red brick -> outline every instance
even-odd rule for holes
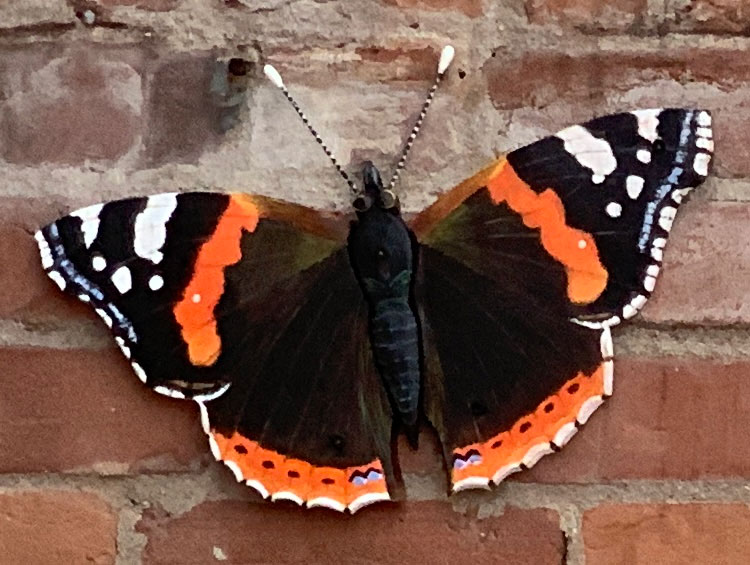
[[[747,431],[750,427],[750,362],[723,363],[710,361],[669,359],[657,360],[615,359],[614,396],[594,414],[586,425],[560,453],[543,458],[531,471],[518,476],[519,480],[557,483],[562,482],[594,483],[604,481],[627,479],[705,479],[750,477],[750,444],[747,440]],[[615,354],[617,354],[617,339],[615,335]]]
[[[8,162],[32,165],[43,163],[80,164],[88,160],[110,161],[121,157],[136,147],[140,137],[142,96],[140,74],[134,67],[139,60],[138,52],[104,50],[100,48],[74,47],[61,51],[58,46],[42,46],[21,49],[6,49],[0,53],[0,81],[3,85],[4,102],[0,116],[0,155]]]
[[[576,27],[595,29],[627,29],[642,20],[647,10],[647,0],[525,0],[525,9],[531,23],[539,24],[556,23]]]
[[[554,102],[567,101],[581,105],[583,99],[587,105],[601,101],[605,95],[629,90],[635,87],[646,85],[658,79],[668,79],[682,83],[691,82],[702,82],[728,87],[750,80],[750,63],[743,51],[728,49],[678,49],[656,52],[628,51],[599,51],[576,55],[565,54],[558,51],[528,51],[519,56],[504,56],[500,50],[484,66],[492,101],[497,109],[510,109],[528,106],[542,107]]]
[[[46,223],[65,213],[68,209],[48,201],[40,202],[36,200],[20,198],[8,198],[0,200],[0,254],[6,266],[0,270],[0,286],[4,291],[0,297],[0,317],[29,320],[39,320],[54,317],[69,319],[86,317],[90,309],[79,302],[63,295],[45,274],[41,266],[38,248],[33,236],[34,231]]]
[[[653,300],[644,308],[643,316],[646,321],[662,323],[673,322],[696,324],[729,324],[750,322],[750,254],[750,249],[746,243],[750,234],[750,207],[745,203],[696,202],[686,205],[674,227],[665,255],[664,267],[656,288]]]
[[[750,555],[750,511],[746,505],[736,504],[630,505],[607,504],[585,512],[583,519],[583,533],[587,565],[609,565],[616,564],[639,565],[679,565],[690,563],[737,565],[747,563]]]
[[[433,11],[459,11],[472,18],[481,16],[484,12],[481,0],[381,0],[386,4],[397,6],[403,8],[415,8]]]
[[[192,403],[168,399],[152,392],[140,383],[119,351],[111,349],[101,351],[6,347],[0,350],[0,387],[3,391],[0,402],[0,472],[75,471],[97,469],[107,472],[176,471],[190,469],[208,453],[207,441],[200,427],[197,407]]]
[[[201,53],[195,55],[179,55],[166,58],[155,71],[150,85],[149,119],[150,127],[145,143],[147,157],[151,165],[169,162],[195,162],[204,151],[219,144],[222,138],[222,118],[224,111],[212,90],[212,80],[214,73],[222,71],[217,60],[209,54]]]
[[[116,554],[117,517],[110,507],[95,495],[77,492],[43,491],[0,495],[0,550],[2,554],[2,562],[8,565],[32,564],[37,565],[56,565],[64,563],[86,563],[102,565],[115,563]]]
[[[449,504],[434,502],[415,502],[369,508],[353,518],[326,510],[305,511],[280,504],[262,505],[236,501],[205,502],[179,518],[159,517],[150,512],[137,527],[150,538],[144,553],[144,563],[149,565],[175,563],[187,565],[213,562],[215,550],[223,553],[227,563],[383,563],[460,563],[469,560],[476,565],[502,563],[525,564],[560,563],[564,549],[564,540],[556,513],[548,510],[525,510],[509,507],[502,516],[482,520],[454,512]]]
[[[750,7],[745,0],[685,0],[673,7],[674,13],[669,15],[673,17],[673,27],[682,30],[716,33],[747,34],[750,30]]]

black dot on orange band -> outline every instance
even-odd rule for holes
[[[503,442],[502,440],[497,440],[491,444],[491,448],[494,449],[496,449],[502,446]]]
[[[519,430],[521,433],[525,433],[527,431],[531,428],[531,423],[527,422],[525,422],[520,426]]]
[[[275,464],[271,461],[269,460],[267,460],[262,462],[262,466],[266,469],[273,469],[275,468]]]
[[[554,403],[550,402],[544,406],[544,411],[545,413],[549,413],[553,411],[554,409]]]
[[[330,478],[323,478],[321,482],[324,484],[329,485],[331,485],[335,483],[335,480]]]
[[[569,394],[574,394],[579,390],[580,386],[578,383],[573,383],[573,384],[569,386],[567,390]]]
[[[247,454],[248,452],[247,448],[245,446],[241,445],[236,445],[235,444],[234,449],[237,453],[243,454]]]
[[[287,474],[289,478],[299,478],[300,476],[299,472],[293,470],[289,470]]]

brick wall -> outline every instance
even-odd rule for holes
[[[0,268],[0,560],[4,563],[417,562],[528,563],[746,563],[750,554],[750,300],[750,57],[750,10],[743,0],[67,0],[0,1]],[[42,274],[30,230],[80,205],[111,198],[184,188],[260,192],[320,207],[346,207],[347,195],[336,175],[280,95],[261,78],[259,61],[273,61],[343,163],[367,157],[390,164],[417,113],[441,47],[451,41],[458,54],[403,178],[402,198],[407,211],[416,211],[499,153],[581,120],[619,109],[660,105],[701,105],[715,111],[716,173],[685,206],[675,227],[657,295],[636,323],[616,332],[616,394],[564,451],[490,493],[470,493],[447,498],[434,438],[425,434],[418,454],[401,449],[410,502],[366,510],[352,520],[323,511],[299,512],[282,505],[263,505],[222,466],[212,462],[193,406],[148,393],[133,376],[101,326],[84,307],[62,299]]]

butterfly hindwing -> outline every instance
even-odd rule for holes
[[[81,209],[43,228],[36,235],[46,272],[62,289],[94,307],[143,382],[161,394],[199,401],[214,455],[226,463],[236,476],[265,495],[353,511],[369,503],[389,498],[395,481],[390,460],[391,414],[368,349],[366,309],[345,249],[347,223],[294,205],[255,196],[186,192],[117,201]]]
[[[559,448],[612,390],[612,374],[610,326],[633,316],[649,298],[661,265],[663,249],[678,205],[688,191],[705,179],[712,149],[711,118],[706,111],[673,109],[640,111],[604,117],[573,127],[514,152],[452,190],[413,220],[412,226],[422,245],[419,293],[423,301],[426,362],[425,408],[440,434],[452,468],[454,488],[483,486],[535,462],[542,455]]]

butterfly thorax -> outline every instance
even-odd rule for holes
[[[417,419],[420,380],[418,328],[416,317],[411,306],[411,295],[413,260],[412,237],[396,206],[385,209],[377,199],[377,193],[372,191],[372,205],[366,210],[358,212],[358,220],[352,224],[348,242],[349,256],[360,286],[369,306],[370,339],[375,363],[388,391],[392,404],[406,426],[415,426]]]

